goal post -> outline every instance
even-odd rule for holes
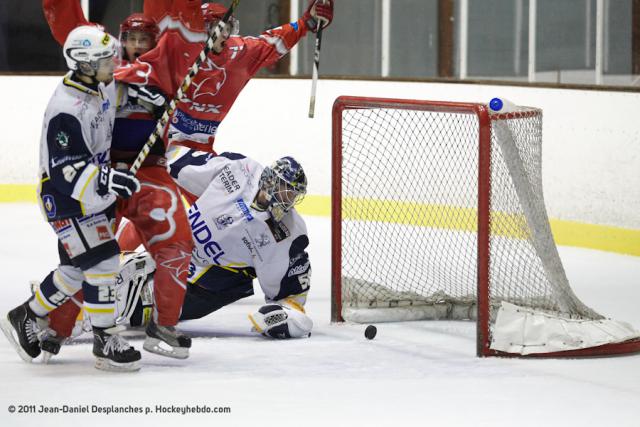
[[[477,356],[585,356],[640,352],[640,334],[626,323],[604,318],[579,300],[570,287],[552,236],[543,199],[541,174],[542,110],[522,106],[517,112],[494,114],[484,104],[354,97],[339,97],[334,103],[332,119],[332,322],[351,321],[362,323],[430,319],[474,320],[477,325]]]

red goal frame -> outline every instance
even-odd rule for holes
[[[640,339],[582,349],[530,355],[513,354],[490,349],[489,288],[491,197],[491,124],[492,120],[541,114],[538,110],[500,114],[490,114],[487,106],[483,104],[439,101],[417,100],[365,97],[339,96],[334,103],[332,113],[332,144],[331,247],[331,273],[332,289],[331,318],[332,322],[343,322],[342,314],[342,298],[341,269],[342,247],[341,241],[342,231],[342,117],[343,111],[351,109],[384,108],[402,109],[475,115],[479,122],[478,194],[477,283],[477,347],[476,352],[479,357],[494,356],[519,357],[570,357],[605,356],[640,352]]]

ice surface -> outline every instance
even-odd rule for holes
[[[518,360],[475,357],[475,326],[469,322],[441,321],[379,325],[375,340],[364,339],[364,325],[330,325],[329,218],[308,217],[313,280],[307,308],[316,325],[310,339],[273,342],[252,334],[246,316],[262,303],[259,296],[244,300],[201,320],[182,323],[182,328],[196,336],[190,358],[182,362],[143,352],[142,371],[132,374],[105,373],[94,369],[90,341],[64,347],[49,365],[23,363],[4,337],[0,335],[0,425],[64,425],[89,421],[93,425],[159,425],[258,426],[409,426],[639,426],[637,410],[640,405],[640,355],[586,360]],[[57,262],[56,238],[33,204],[1,204],[0,209],[0,261],[4,277],[0,286],[0,316],[29,296],[28,280],[43,278]],[[640,258],[573,248],[559,248],[570,281],[579,298],[605,316],[629,322],[640,329]],[[230,414],[161,414],[137,415],[62,414],[10,414],[9,405],[47,405],[76,405],[123,406],[187,405],[230,406]],[[141,349],[143,341],[133,338],[132,343]]]

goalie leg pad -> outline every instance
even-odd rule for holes
[[[148,252],[142,252],[140,253],[127,253],[123,255],[121,262],[120,271],[116,279],[116,284],[115,288],[116,296],[116,324],[126,323],[136,314],[136,323],[140,326],[143,309],[152,305],[153,274],[155,270],[155,263]]]
[[[249,318],[256,330],[266,336],[277,339],[300,338],[309,336],[313,327],[313,322],[310,317],[301,311],[277,304],[267,304],[254,313],[249,315]]]

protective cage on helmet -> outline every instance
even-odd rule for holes
[[[277,221],[281,221],[285,214],[294,206],[302,201],[306,193],[307,179],[303,169],[299,163],[291,157],[287,156],[277,160],[270,166],[264,169],[261,175],[259,183],[260,189],[265,192],[268,202],[268,209],[272,216]]]

